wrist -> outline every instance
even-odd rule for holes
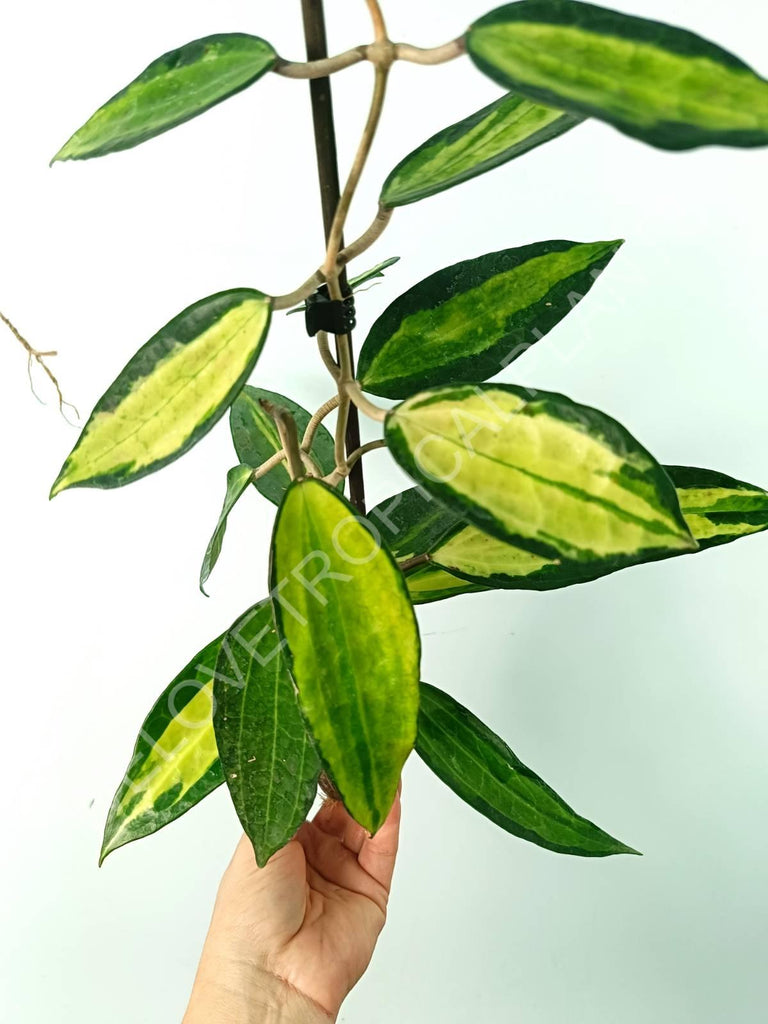
[[[335,1017],[283,980],[250,962],[235,963],[230,959],[223,960],[204,956],[199,968],[183,1024],[333,1024]]]

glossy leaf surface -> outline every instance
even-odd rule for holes
[[[528,152],[542,144],[558,137],[581,122],[583,117],[532,102],[514,93],[510,93],[467,118],[439,132],[403,159],[388,176],[381,193],[380,201],[383,206],[390,208],[412,203],[471,179]]]
[[[224,503],[215,528],[206,550],[201,568],[199,584],[201,591],[205,593],[204,587],[220,555],[227,526],[228,516],[247,488],[252,476],[253,471],[250,466],[240,465],[228,470],[226,493]]]
[[[214,35],[191,42],[162,56],[153,62],[132,82],[103,105],[69,140],[51,162],[95,157],[130,148],[187,121],[250,85],[273,67],[277,56],[271,45],[260,38],[240,33]]]
[[[223,634],[203,648],[168,685],[152,708],[141,727],[127,772],[116,793],[107,818],[101,853],[101,861],[121,846],[154,833],[186,812],[223,782],[212,722],[213,680]]]
[[[582,243],[555,240],[484,255],[438,271],[397,298],[375,322],[360,352],[358,377],[364,390],[389,398],[404,398],[425,387],[485,380],[498,374],[561,321],[584,296],[621,246],[621,241]]]
[[[668,465],[667,471],[676,486],[683,514],[693,535],[702,549],[726,543],[768,529],[768,492],[758,487],[712,470]]]
[[[422,489],[412,488],[382,501],[367,514],[374,533],[381,535],[396,559],[401,564],[419,556],[431,555],[444,537],[449,536],[463,523],[462,517],[453,513]],[[406,583],[413,604],[425,604],[466,593],[474,593],[488,588],[459,578],[432,564],[421,564],[405,571]]]
[[[271,299],[252,289],[239,289],[220,293],[199,301],[174,318],[137,352],[98,402],[52,488],[51,497],[72,486],[110,488],[127,484],[159,469],[185,453],[211,429],[233,401],[253,369],[266,337],[271,315]]]
[[[289,841],[308,814],[316,794],[320,763],[306,728],[275,630],[271,602],[267,600],[253,609],[234,625],[222,643],[216,667],[214,729],[224,775],[243,828],[253,844],[257,862],[262,868],[272,855]]]
[[[406,571],[406,580],[413,603],[425,603],[463,594],[498,589],[546,591],[593,581],[615,570],[611,568],[534,555],[517,545],[504,542],[467,523],[463,515],[441,505],[421,488],[413,488],[383,501],[368,513],[372,523],[382,531],[396,558],[403,561],[428,556],[428,562]],[[768,491],[712,470],[665,465],[665,470],[676,487],[679,503],[688,526],[700,550],[730,542],[768,529]],[[683,551],[671,555],[694,553]]]
[[[574,403],[565,396],[504,385],[478,385],[437,389],[413,397],[387,414],[386,439],[393,456],[428,492],[483,531],[541,557],[586,563],[603,571],[697,548],[681,514],[674,486],[661,466],[619,423],[599,411]]]
[[[409,594],[414,605],[426,604],[465,594],[483,592],[492,588],[470,582],[435,566],[426,565],[415,569],[407,574],[406,579]]]
[[[627,134],[664,149],[679,150],[710,144],[750,147],[768,145],[768,83],[740,59],[712,43],[688,31],[573,0],[525,0],[498,8],[475,22],[466,36],[467,51],[477,67],[506,89],[512,89],[532,99],[577,114],[601,118]]]
[[[287,397],[261,388],[246,386],[232,405],[230,416],[230,427],[235,450],[241,463],[256,468],[275,454],[282,446],[274,420],[261,406],[261,400],[270,401],[291,413],[296,422],[300,440],[311,417],[308,411]],[[279,504],[290,482],[290,476],[286,467],[284,463],[276,466],[265,475],[254,481],[254,485],[261,494],[275,504]],[[334,439],[322,423],[318,428],[312,447],[311,455],[324,475],[329,474],[335,468]]]
[[[413,745],[417,726],[420,644],[414,612],[400,571],[388,551],[344,499],[320,481],[309,479],[291,485],[279,510],[273,539],[271,581],[278,631],[287,643],[286,657],[299,692],[301,704],[322,757],[352,817],[373,833],[384,821],[394,799],[402,767]]]
[[[436,775],[468,804],[511,834],[557,853],[588,857],[598,857],[637,852],[610,836],[591,822],[577,814],[540,778],[522,763],[505,743],[476,717],[447,694],[430,685],[422,683],[417,752]]]

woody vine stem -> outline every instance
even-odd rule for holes
[[[427,65],[450,61],[465,52],[461,38],[431,50],[392,42],[378,0],[365,0],[373,24],[374,42],[328,58],[324,14],[322,0],[301,0],[308,61],[302,64],[278,59],[274,70],[281,76],[310,80],[318,170],[326,240],[324,264],[294,292],[274,298],[273,309],[283,310],[307,298],[324,283],[332,300],[341,300],[350,294],[345,266],[375,243],[388,225],[393,211],[380,207],[369,228],[347,248],[342,239],[348,214],[369,155],[382,113],[390,69],[397,59]],[[384,445],[380,440],[360,445],[358,410],[377,421],[383,421],[386,411],[367,400],[356,381],[351,334],[336,335],[334,357],[327,334],[321,331],[317,337],[319,353],[338,390],[312,417],[300,446],[294,428],[287,427],[286,414],[271,407],[284,447],[274,460],[287,462],[291,476],[317,473],[308,455],[314,434],[324,417],[335,410],[337,418],[335,434],[335,469],[325,480],[333,485],[349,477],[351,503],[363,514],[366,508],[361,456]],[[340,190],[330,80],[329,75],[366,60],[374,66],[374,87],[369,113],[344,189]],[[255,473],[267,472],[264,464]]]

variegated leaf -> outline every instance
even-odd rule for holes
[[[583,117],[532,102],[514,93],[510,93],[465,119],[439,132],[403,159],[387,177],[379,200],[384,207],[391,208],[415,202],[478,176],[560,136],[583,121]]]
[[[409,289],[389,306],[372,326],[359,355],[358,378],[364,390],[389,398],[404,398],[419,390],[443,384],[482,381],[496,375],[555,327],[583,298],[621,246],[621,241],[582,243],[554,240],[488,254],[441,270]]]
[[[221,644],[226,634],[222,634],[199,652],[165,689],[147,716],[140,730],[127,772],[114,797],[106,823],[101,854],[101,862],[113,851],[126,844],[149,835],[178,818],[224,782],[219,760],[212,721],[213,679]]]
[[[205,584],[217,562],[220,555],[227,526],[228,516],[247,488],[251,480],[253,472],[252,467],[245,465],[239,465],[229,470],[227,476],[227,485],[224,503],[215,528],[206,550],[200,572],[199,586],[201,591],[205,594]]]
[[[701,548],[716,546],[768,529],[768,492],[758,487],[712,470],[668,465],[667,471],[676,486],[682,512],[691,531]]]
[[[664,149],[679,150],[710,144],[750,147],[768,145],[768,83],[739,58],[689,31],[574,0],[524,0],[497,8],[474,23],[465,37],[468,53],[479,69],[503,86],[544,104],[607,121],[627,134]]]
[[[542,557],[490,535],[467,523],[463,515],[441,505],[423,488],[413,488],[379,503],[369,514],[372,523],[381,531],[399,562],[415,561],[417,565],[406,569],[406,581],[414,603],[424,603],[462,594],[498,589],[547,591],[589,582],[615,571],[615,567]],[[768,491],[712,470],[677,466],[663,467],[675,486],[684,518],[700,551],[768,530]],[[696,553],[672,551],[669,555]]]
[[[464,522],[461,516],[455,514],[435,500],[429,493],[420,488],[413,488],[382,501],[368,513],[368,519],[374,532],[383,538],[397,561],[402,565],[414,560],[430,557],[443,538],[452,535]],[[432,564],[417,564],[404,570],[409,594],[414,604],[425,604],[461,594],[478,592],[488,588],[461,579]]]
[[[508,746],[475,716],[447,694],[430,685],[422,683],[418,734],[416,750],[433,772],[467,803],[508,832],[553,852],[588,857],[638,853],[573,811],[547,784],[521,762]]]
[[[193,304],[166,325],[136,353],[97,404],[53,486],[50,497],[73,486],[109,488],[127,484],[157,470],[183,455],[213,427],[234,399],[252,371],[266,338],[271,316],[271,299],[254,289],[239,289],[220,293]]]
[[[224,775],[240,821],[254,848],[257,862],[262,868],[272,855],[289,841],[308,814],[316,794],[320,763],[305,724],[275,630],[271,601],[267,600],[251,610],[233,626],[222,643],[216,667],[214,729]]]
[[[154,60],[138,77],[95,112],[58,152],[51,162],[100,156],[132,147],[187,121],[252,84],[275,65],[276,55],[271,45],[260,38],[240,33],[229,33],[209,36],[189,43]]]
[[[373,833],[384,821],[394,799],[403,764],[413,746],[417,725],[420,642],[414,613],[401,573],[388,550],[348,503],[317,478],[295,481],[286,493],[278,513],[272,544],[271,585],[278,631],[286,643],[286,659],[298,689],[300,701],[320,753],[352,817]]]
[[[435,566],[425,565],[416,568],[406,574],[406,582],[409,594],[414,605],[426,604],[465,594],[483,592],[493,588],[478,584],[459,578],[454,574]]]
[[[581,562],[601,572],[697,548],[681,514],[674,486],[661,466],[619,423],[604,414],[559,395],[506,385],[476,385],[437,389],[417,395],[393,409],[386,419],[386,440],[394,457],[427,491],[484,532],[544,558]]]
[[[278,393],[251,386],[245,386],[233,404],[230,415],[230,428],[235,449],[240,462],[255,469],[281,450],[282,446],[274,419],[260,404],[264,399],[288,411],[295,419],[300,439],[311,417],[309,412],[292,400]],[[254,480],[254,486],[262,495],[275,504],[279,504],[291,480],[285,464],[280,463],[263,476]],[[323,476],[331,473],[335,466],[334,438],[324,425],[320,423],[310,452]]]

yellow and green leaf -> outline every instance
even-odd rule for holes
[[[464,707],[447,694],[422,682],[417,752],[433,772],[466,803],[511,834],[557,853],[588,857],[599,857],[637,852],[609,835],[597,826],[579,815],[539,777],[521,762],[506,743]]]
[[[414,605],[426,604],[465,594],[483,592],[493,588],[471,583],[435,566],[424,565],[414,569],[406,574],[406,583],[410,597]]]
[[[96,157],[133,147],[195,117],[255,82],[274,66],[276,54],[271,45],[260,38],[241,33],[213,35],[191,42],[156,59],[138,77],[95,112],[58,152],[51,162]]]
[[[478,592],[489,588],[459,578],[427,561],[443,539],[451,535],[464,521],[438,502],[427,492],[420,488],[411,488],[381,502],[368,513],[368,520],[374,535],[381,537],[400,565],[416,560],[416,565],[403,569],[409,594],[413,604],[425,604],[461,594]]]
[[[213,427],[235,398],[253,369],[265,341],[271,317],[271,299],[254,289],[235,289],[200,300],[173,319],[137,352],[98,402],[52,488],[51,497],[68,488],[78,486],[109,488],[127,484],[159,469],[183,455]]]
[[[304,479],[291,484],[278,511],[272,545],[271,588],[278,631],[285,644],[286,659],[299,693],[299,700],[321,756],[351,815],[372,833],[382,825],[394,799],[402,767],[414,743],[417,727],[420,644],[415,615],[400,570],[379,537],[343,498],[318,479]]]
[[[227,526],[229,514],[242,496],[250,483],[253,472],[252,467],[245,465],[238,465],[228,471],[226,492],[224,503],[215,528],[207,547],[200,571],[199,586],[202,593],[206,593],[204,587],[220,555]]]
[[[591,582],[624,566],[575,562],[562,558],[546,558],[492,536],[467,523],[465,516],[437,503],[423,488],[414,488],[385,500],[368,513],[373,525],[382,532],[397,560],[417,563],[405,571],[407,584],[414,604],[440,600],[460,594],[499,589],[546,591]],[[768,530],[768,491],[712,470],[677,466],[663,466],[675,485],[682,514],[700,551]],[[670,551],[670,557],[697,551]]]
[[[275,630],[271,600],[266,600],[252,609],[232,627],[222,643],[217,662],[214,686],[215,708],[213,724],[223,772],[239,819],[254,848],[257,862],[262,868],[274,853],[290,841],[308,814],[316,794],[320,763],[305,724]]]
[[[739,58],[689,31],[574,0],[524,0],[497,8],[474,23],[466,35],[467,51],[477,67],[506,89],[513,90],[531,99],[579,115],[601,118],[627,134],[664,149],[679,150],[714,144],[744,147],[768,145],[768,83]]]
[[[758,487],[712,470],[668,465],[667,471],[676,486],[681,508],[692,534],[702,549],[727,543],[768,529],[768,492]]]
[[[483,381],[499,373],[557,325],[585,295],[622,245],[621,241],[583,243],[554,240],[488,254],[438,271],[397,298],[374,323],[359,354],[358,378],[364,390],[387,398],[404,398],[424,388],[451,383]]]
[[[303,434],[311,417],[309,412],[292,400],[280,394],[248,385],[244,387],[234,402],[230,414],[230,430],[239,461],[255,469],[283,448],[273,417],[260,405],[264,399],[288,411],[295,419],[300,439]],[[254,486],[262,495],[278,506],[290,483],[290,478],[286,465],[282,462],[254,482]],[[315,435],[311,450],[311,455],[323,476],[331,473],[335,466],[334,439],[325,426],[320,424]]]
[[[385,426],[387,443],[395,459],[425,490],[481,531],[542,558],[583,563],[599,573],[698,548],[683,518],[673,484],[661,465],[619,423],[601,412],[573,402],[565,396],[507,385],[477,385],[439,388],[415,396],[389,412]]]
[[[383,207],[392,208],[412,203],[462,183],[501,165],[563,134],[583,121],[583,117],[532,102],[514,93],[510,93],[465,119],[439,132],[403,159],[387,177],[379,199]]]
[[[101,862],[113,851],[131,842],[152,834],[178,818],[224,782],[212,722],[213,681],[220,648],[226,634],[222,634],[199,652],[165,689],[142,724],[126,774],[115,795],[106,822],[101,855]]]

